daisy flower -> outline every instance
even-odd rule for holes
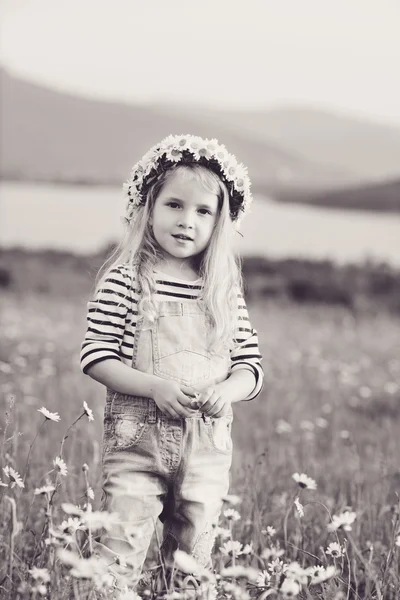
[[[204,157],[209,160],[210,159],[212,158],[213,154],[213,153],[208,147],[202,146],[201,146],[198,151],[199,158],[200,157]]]
[[[328,524],[327,529],[332,532],[337,530],[341,528],[346,531],[351,531],[352,527],[351,526],[355,520],[357,516],[355,512],[346,510],[342,513],[338,515],[333,515],[332,522]]]
[[[178,149],[174,148],[169,148],[165,153],[167,159],[173,162],[178,162],[181,160],[182,156],[182,154]]]
[[[124,194],[129,194],[131,186],[131,181],[127,181],[123,183],[122,187]]]
[[[108,563],[106,559],[94,555],[86,559],[81,558],[71,551],[60,548],[57,553],[57,556],[63,564],[72,567],[70,573],[73,577],[92,580],[98,587],[102,587],[104,580],[108,573]]]
[[[226,146],[220,145],[217,149],[215,153],[216,157],[217,157],[218,161],[222,163],[227,160],[228,156],[228,153],[225,147]]]
[[[311,432],[314,431],[315,427],[314,423],[311,421],[306,419],[301,421],[300,422],[300,427],[302,430]]]
[[[259,587],[268,587],[270,584],[271,580],[271,576],[267,570],[262,570],[259,574],[256,581],[256,585]]]
[[[242,552],[243,555],[249,555],[253,553],[253,550],[252,543],[248,544],[246,544],[243,549]]]
[[[263,529],[262,532],[265,535],[269,535],[267,536],[272,537],[276,534],[276,530],[275,528],[271,526],[267,526],[266,529]]]
[[[276,424],[275,430],[278,435],[284,434],[293,432],[292,431],[292,426],[288,422],[283,419],[279,419]]]
[[[242,554],[243,547],[241,543],[237,541],[230,540],[226,542],[225,542],[222,547],[219,548],[222,554],[226,556],[233,557],[237,557]]]
[[[306,585],[308,582],[308,578],[309,574],[307,569],[303,569],[298,562],[292,562],[286,567],[285,574],[286,578],[293,580],[297,582],[302,585]]]
[[[315,490],[317,487],[316,481],[309,477],[304,473],[300,474],[295,472],[292,476],[292,477],[298,484],[300,488],[304,489]]]
[[[288,578],[285,578],[280,587],[280,592],[282,596],[285,600],[288,599],[296,598],[300,592],[301,588],[300,584],[296,581]]]
[[[243,178],[239,178],[235,180],[235,188],[240,192],[244,192],[246,188],[245,180]]]
[[[400,534],[398,536],[397,534],[396,542],[395,540],[395,545],[400,547]]]
[[[202,143],[202,138],[201,138],[198,136],[190,136],[189,147],[194,150],[198,150],[201,147]]]
[[[62,503],[61,506],[62,510],[67,514],[72,516],[76,516],[80,517],[83,513],[83,509],[79,506],[74,505],[70,503]]]
[[[331,542],[328,546],[326,550],[326,555],[330,555],[334,558],[338,558],[342,556],[344,553],[339,543],[335,542]]]
[[[53,460],[53,465],[59,474],[63,476],[67,476],[68,472],[67,466],[63,459],[60,457],[55,457],[57,458]]]
[[[234,181],[235,180],[237,176],[236,169],[236,165],[232,163],[230,163],[225,170],[225,174],[226,178],[230,181]]]
[[[177,568],[185,573],[189,573],[203,574],[207,570],[199,564],[194,557],[181,550],[176,550],[174,553],[174,558],[175,564]]]
[[[69,533],[74,534],[79,530],[83,528],[83,524],[80,518],[76,517],[67,517],[69,518],[61,522],[60,528],[63,533]]]
[[[188,145],[188,140],[186,136],[182,136],[184,137],[180,137],[178,141],[178,146],[182,148],[183,149],[187,147]]]
[[[336,575],[337,571],[333,565],[331,565],[326,568],[322,566],[311,567],[307,570],[309,575],[311,578],[310,585],[315,585],[323,582],[327,580]]]
[[[176,142],[176,136],[172,134],[171,134],[162,140],[162,141],[160,145],[160,149],[166,148],[170,148],[174,146]],[[191,136],[192,139],[194,139],[194,136]]]
[[[231,532],[229,529],[220,527],[219,526],[215,528],[215,534],[223,539],[232,537],[231,536]]]
[[[94,421],[93,411],[89,408],[85,400],[83,403],[84,412],[87,416],[89,421]]]
[[[236,521],[240,520],[241,516],[240,515],[236,510],[232,509],[226,509],[223,514],[228,521]]]
[[[209,140],[205,140],[207,141],[206,146],[214,157],[219,147],[218,141],[216,139],[213,139]]]
[[[300,502],[299,497],[296,497],[294,501],[294,503],[300,518],[304,517],[304,508],[302,504]]]
[[[60,421],[60,417],[58,413],[53,413],[44,407],[40,407],[42,408],[38,409],[38,412],[42,413],[46,420],[50,420],[55,422],[59,422]]]
[[[264,548],[261,555],[261,558],[267,561],[272,560],[279,558],[284,555],[284,550],[280,549],[276,547],[273,546],[269,548]]]
[[[51,578],[48,569],[44,568],[31,567],[33,568],[29,570],[29,572],[34,580],[39,580],[43,583],[49,583]]]
[[[275,574],[278,574],[283,573],[286,571],[287,565],[281,561],[277,558],[272,561],[272,562],[268,563],[268,567],[271,572]]]
[[[3,468],[4,475],[5,474],[10,480],[10,487],[12,488],[16,486],[20,488],[24,488],[25,487],[21,477],[18,472],[11,467],[7,466]]]

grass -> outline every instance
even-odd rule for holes
[[[218,598],[240,598],[293,597],[326,600],[396,600],[400,587],[400,527],[399,523],[400,461],[400,319],[390,312],[355,312],[346,306],[302,305],[260,298],[249,305],[252,320],[259,333],[266,377],[265,389],[255,402],[235,405],[234,446],[231,492],[241,498],[241,503],[231,507],[240,513],[240,520],[221,518],[221,524],[249,553],[227,556],[220,550],[228,539],[218,538],[213,556],[218,578]],[[25,481],[24,489],[12,484],[12,473],[1,471],[1,480],[8,487],[0,487],[0,592],[7,598],[66,598],[70,571],[55,542],[55,532],[68,517],[61,505],[66,502],[82,505],[88,501],[88,486],[94,489],[94,510],[100,501],[100,462],[104,390],[99,384],[81,374],[78,364],[80,344],[85,332],[86,296],[66,298],[33,292],[20,293],[10,290],[3,295],[1,307],[2,346],[0,351],[1,387],[1,467],[13,467]],[[292,596],[284,593],[290,579],[279,573],[281,566],[267,567],[283,551],[279,559],[287,564],[297,561],[302,567],[336,566],[336,574],[320,584],[308,574],[300,591],[292,587]],[[327,530],[332,517],[347,510],[357,513],[350,530]],[[305,473],[317,482],[317,490],[302,489],[291,476],[296,472]],[[61,453],[69,470],[67,477],[56,471],[53,461],[61,452],[62,439],[66,434]],[[42,405],[61,416],[60,422],[47,421],[38,410]],[[334,559],[325,551],[331,543],[338,542],[345,555]],[[84,400],[94,412],[95,420],[91,423],[82,409]],[[56,489],[36,496],[34,490],[48,483]],[[264,573],[264,586],[257,582],[252,568]],[[293,502],[298,498],[305,512],[301,518]],[[245,568],[238,579],[238,565]],[[45,572],[34,571],[34,567],[49,569]],[[225,570],[233,564],[237,572]],[[81,597],[75,585],[75,598]]]

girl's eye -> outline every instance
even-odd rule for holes
[[[168,203],[167,201],[167,206],[171,206],[173,208],[178,207],[179,209],[180,205],[180,204],[176,202],[170,201]],[[201,214],[205,214],[212,215],[211,211],[207,210],[209,209],[199,209],[199,212],[201,212]]]

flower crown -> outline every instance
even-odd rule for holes
[[[170,135],[154,146],[133,166],[129,180],[122,185],[128,200],[126,208],[126,218],[129,222],[135,215],[136,209],[146,203],[147,194],[150,187],[165,171],[170,170],[179,165],[192,164],[198,164],[206,167],[218,175],[226,186],[229,194],[230,210],[230,217],[237,227],[252,202],[252,196],[250,190],[250,183],[246,167],[237,161],[236,157],[228,152],[224,145],[218,143],[216,139],[205,139],[198,136],[188,135]]]

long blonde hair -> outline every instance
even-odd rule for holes
[[[209,351],[216,354],[229,348],[231,350],[236,347],[235,332],[237,327],[238,311],[238,293],[243,293],[243,285],[240,257],[233,251],[233,228],[229,213],[229,196],[226,186],[215,173],[203,166],[195,164],[184,165],[180,164],[163,173],[150,188],[144,205],[138,207],[136,216],[126,228],[123,238],[99,271],[95,290],[101,294],[101,289],[110,271],[118,265],[127,264],[136,275],[140,294],[138,305],[138,313],[151,323],[157,319],[156,285],[154,269],[164,257],[154,236],[150,221],[155,202],[164,185],[173,173],[182,172],[187,176],[195,178],[207,192],[216,194],[218,198],[218,217],[208,245],[204,251],[195,257],[195,266],[199,275],[204,280],[199,298],[203,303],[209,327]]]

